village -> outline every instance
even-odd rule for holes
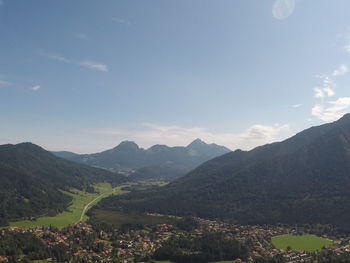
[[[124,263],[135,262],[153,262],[152,257],[153,253],[167,240],[172,237],[187,236],[195,238],[203,236],[207,232],[219,232],[224,233],[227,238],[235,239],[245,244],[250,248],[248,260],[244,261],[238,258],[232,259],[232,262],[254,262],[258,258],[272,258],[285,262],[293,263],[300,262],[314,262],[315,254],[297,250],[287,249],[278,249],[273,246],[271,242],[271,237],[287,234],[298,234],[306,229],[293,227],[279,226],[250,226],[234,225],[222,222],[197,218],[193,218],[197,223],[197,227],[189,231],[182,230],[171,224],[162,224],[124,231],[111,228],[110,230],[98,230],[90,224],[80,222],[65,228],[59,229],[51,227],[19,228],[0,229],[0,236],[4,235],[5,231],[12,233],[31,233],[41,240],[46,247],[59,247],[61,251],[62,255],[57,254],[55,259],[46,259],[46,261],[54,261],[59,259],[63,262],[120,262]],[[337,255],[348,254],[350,251],[349,238],[344,237],[337,237],[337,242],[332,246],[323,249]],[[0,262],[9,262],[8,258],[4,255],[0,255]]]

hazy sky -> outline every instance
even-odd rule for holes
[[[249,149],[258,145],[282,139],[308,127],[335,120],[350,109],[350,75],[347,70],[350,65],[350,0],[146,0],[73,0],[0,0],[0,144],[31,141],[51,150],[69,150],[83,153],[99,151],[116,146],[122,140],[133,140],[145,148],[153,144],[184,145],[198,137],[206,141],[225,145],[232,149]]]

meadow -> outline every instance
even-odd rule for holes
[[[73,198],[72,202],[67,209],[67,210],[55,216],[46,216],[40,217],[35,220],[26,220],[20,221],[10,222],[10,227],[24,227],[26,228],[40,226],[52,226],[60,228],[76,223],[80,221],[86,221],[88,218],[85,213],[94,205],[104,198],[110,195],[115,194],[122,194],[128,192],[121,189],[124,185],[114,188],[112,188],[110,184],[106,183],[99,183],[94,185],[95,193],[89,193],[81,191],[76,189],[72,189],[68,192],[63,192]]]
[[[217,262],[213,262],[216,263],[232,263],[235,261],[219,261]],[[173,263],[170,261],[154,261],[157,263]]]
[[[272,237],[272,243],[276,248],[281,249],[286,249],[289,247],[293,250],[302,250],[310,252],[321,251],[323,247],[327,246],[331,246],[333,243],[333,241],[312,235],[282,235],[278,236]]]

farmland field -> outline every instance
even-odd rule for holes
[[[79,221],[85,221],[89,218],[85,214],[87,210],[97,203],[103,198],[108,196],[112,194],[121,194],[127,192],[120,189],[126,185],[119,186],[113,189],[110,184],[106,183],[99,183],[94,186],[96,193],[89,193],[73,189],[69,192],[64,192],[73,198],[72,202],[67,210],[55,216],[48,216],[40,217],[35,220],[27,220],[12,222],[10,223],[10,227],[24,227],[47,226],[54,226],[59,228],[64,227]]]
[[[272,243],[276,248],[281,249],[287,249],[287,247],[291,247],[291,249],[296,250],[302,250],[310,252],[321,251],[324,246],[331,246],[333,243],[333,241],[318,237],[314,235],[303,235],[299,236],[295,235],[280,235],[282,236],[278,236],[272,237]]]
[[[145,215],[131,214],[123,213],[118,211],[100,210],[95,210],[94,212],[94,216],[96,216],[97,220],[106,223],[113,225],[119,228],[120,227],[124,225],[136,225],[140,224],[147,225],[151,225],[169,223],[174,223],[177,219],[173,217],[163,216],[157,216]]]
[[[216,263],[232,263],[235,261],[216,261],[218,262],[213,262]],[[157,263],[173,263],[170,261],[154,261]]]

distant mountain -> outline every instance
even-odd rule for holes
[[[72,187],[79,189],[88,189],[93,183],[106,181],[117,184],[127,179],[123,176],[111,173],[105,170],[93,168],[88,166],[74,163],[57,157],[38,146],[30,143],[23,143],[15,145],[0,145],[0,225],[5,223],[9,220],[16,220],[25,217],[29,217],[48,214],[55,214],[65,209],[71,200],[69,196],[63,194],[60,190],[67,190]]]
[[[333,224],[343,229],[350,231],[350,157],[350,115],[348,114],[336,122],[308,129],[284,141],[259,147],[249,151],[238,150],[206,162],[188,174],[176,180],[165,187],[149,192],[141,192],[121,197],[108,198],[100,205],[107,207],[121,207],[127,210],[151,211],[181,215],[195,215],[204,217],[229,219],[240,223],[265,224],[284,223],[297,224],[312,223]]]
[[[80,155],[72,152],[66,151],[61,151],[59,152],[53,152],[55,156],[56,155],[58,157],[65,159],[71,159],[76,157]]]
[[[100,153],[79,155],[68,152],[54,152],[54,154],[63,158],[80,163],[86,164],[91,166],[103,168],[113,171],[126,172],[136,179],[159,179],[170,180],[185,174],[199,165],[208,160],[231,151],[225,147],[214,144],[207,144],[199,139],[197,139],[185,147],[169,147],[165,145],[155,145],[146,150],[141,148],[134,142],[128,141],[124,141],[114,148]]]

